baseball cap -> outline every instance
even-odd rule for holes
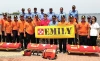
[[[52,18],[56,18],[56,15],[53,15]]]
[[[14,18],[17,18],[17,15],[14,15]]]
[[[86,19],[85,18],[84,14],[83,16],[81,16],[82,19]]]

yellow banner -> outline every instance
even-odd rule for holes
[[[35,37],[38,38],[75,38],[75,30],[74,25],[69,25],[65,26],[39,26],[35,27]]]

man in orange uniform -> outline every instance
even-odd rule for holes
[[[40,26],[41,25],[40,21],[41,22],[38,16],[39,15],[35,15],[35,16],[32,22],[34,25],[35,26]],[[39,39],[37,38],[33,41],[35,41],[35,43],[39,43]],[[34,32],[34,36],[35,38],[35,34]]]
[[[25,49],[27,47],[28,43],[32,42],[33,44],[35,42],[34,38],[35,40],[35,36],[33,35],[35,31],[35,27],[32,22],[32,18],[29,16],[27,20],[27,22],[25,22],[24,27],[24,37],[26,37],[25,45]]]
[[[74,21],[74,17],[73,16],[69,16],[69,23],[67,24],[72,25],[74,25],[75,27],[75,38],[68,38],[68,44],[72,44],[70,45],[74,44],[77,44],[77,36],[76,38],[77,34],[77,30],[76,27],[77,27],[77,23]]]
[[[3,13],[3,17],[0,21],[1,29],[0,28],[1,32],[2,33],[0,33],[2,37],[0,40],[2,39],[3,42],[5,42],[5,35],[4,28],[4,24],[7,20],[7,13]]]
[[[12,36],[11,38],[12,32],[12,26],[11,21],[12,23],[11,16],[8,16],[8,18],[4,25],[5,34],[6,38],[6,42],[12,42]]]
[[[63,50],[63,53],[66,53],[66,39],[59,39],[59,44],[60,54]],[[58,23],[58,26],[65,26],[69,24],[67,23],[64,15],[62,15],[61,18],[61,22]],[[63,49],[62,47],[63,44]]]
[[[85,16],[83,16],[81,17],[82,21],[78,24],[77,30],[78,28],[79,39],[80,45],[88,45],[87,37],[88,39],[90,36],[90,27],[89,23],[85,21]]]
[[[19,25],[18,18],[15,14],[14,19],[14,21],[12,21],[12,30],[13,36],[13,40],[14,44],[16,41],[18,43],[19,42],[18,35],[18,29]]]
[[[20,15],[19,27],[18,32],[19,40],[22,45],[21,49],[22,47],[22,51],[24,49],[23,42],[25,46],[25,42],[24,33],[24,27],[25,21],[23,13],[22,15]]]

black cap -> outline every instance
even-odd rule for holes
[[[22,15],[21,13],[20,17],[24,17],[23,13]]]
[[[49,16],[46,14],[44,14],[44,16]]]
[[[14,18],[17,18],[17,15],[14,15]]]
[[[8,18],[11,18],[11,15],[8,15]]]
[[[56,18],[56,15],[53,15],[52,18]]]
[[[38,15],[35,15],[35,17],[38,17]]]
[[[31,16],[28,16],[28,19],[31,19]]]
[[[65,15],[61,15],[61,18],[65,18]]]
[[[70,17],[69,15],[69,18],[73,18],[75,17],[71,15]]]
[[[87,19],[91,19],[91,16],[87,16]]]
[[[6,16],[7,14],[8,13],[3,13],[3,16]]]
[[[86,19],[85,18],[84,14],[83,16],[81,16],[82,19]]]

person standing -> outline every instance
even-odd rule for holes
[[[2,38],[1,38],[4,43],[5,41],[5,35],[4,28],[4,24],[7,20],[7,13],[3,13],[3,17],[0,21],[1,28],[0,26],[1,30],[0,28],[1,32],[1,34]]]
[[[70,9],[69,16],[74,16],[74,19],[75,17],[77,24],[78,22],[78,15],[79,17],[78,12],[76,9],[76,6],[74,5],[73,4],[72,9],[71,11]]]
[[[27,47],[28,43],[32,42],[33,44],[35,41],[35,36],[33,35],[35,31],[34,30],[35,28],[33,23],[32,25],[32,18],[30,16],[27,18],[27,22],[25,22],[24,27],[24,37],[26,37],[25,46],[25,50]]]
[[[54,13],[52,8],[49,8],[49,12],[47,13],[48,17],[49,20],[52,21],[52,16],[56,14]]]
[[[88,23],[91,24],[91,16],[88,16],[87,19]]]
[[[61,52],[66,53],[66,39],[59,39],[59,44],[60,54]],[[62,15],[61,18],[61,22],[58,23],[58,26],[65,26],[69,24],[67,23],[64,15]],[[62,46],[63,44],[63,48]]]
[[[40,24],[41,20],[39,19],[38,15],[35,15],[35,16],[32,22],[36,28],[36,26],[40,26]],[[34,41],[36,42],[34,43],[39,43],[39,39],[37,38],[36,37]],[[35,33],[33,34],[34,36],[35,38]],[[35,31],[35,30],[34,29],[34,31]]]
[[[48,26],[50,22],[51,21],[47,18],[47,14],[44,14],[44,18],[42,19],[40,23],[41,23],[41,26]]]
[[[24,19],[26,17],[25,8],[23,8],[21,9],[22,13],[21,11],[20,15],[24,15]]]
[[[52,17],[52,21],[50,21],[49,26],[54,26],[58,24],[58,23],[56,15],[53,15]],[[57,45],[57,39],[50,39],[50,44],[53,44]]]
[[[90,38],[90,24],[84,20],[86,19],[84,15],[82,16],[81,17],[82,21],[80,23],[79,22],[77,27],[79,38],[79,44],[82,45],[88,45],[88,40],[86,39]]]
[[[47,18],[47,14],[44,14],[44,18],[41,20],[40,25],[41,26],[48,26],[50,22],[51,21]],[[47,42],[47,39],[42,39],[43,44],[44,43]]]
[[[29,17],[33,18],[33,15],[30,8],[27,9],[28,13],[26,15],[26,19]]]
[[[61,16],[64,15],[67,20],[66,14],[67,13],[63,12],[63,7],[60,8],[60,13],[58,14],[58,18],[57,16],[59,23],[61,20]]]
[[[68,44],[69,44],[73,45],[74,43],[74,45],[77,44],[77,31],[76,26],[77,28],[77,24],[74,20],[74,18],[75,17],[71,16],[70,15],[68,25],[74,25],[75,29],[75,38],[68,38]]]
[[[18,32],[19,24],[17,15],[14,15],[14,21],[12,21],[12,29],[13,39],[13,43],[17,42],[18,43],[19,43]]]
[[[42,12],[39,14],[40,21],[41,20],[45,19],[44,18],[44,9],[42,7],[40,11]]]
[[[40,16],[39,15],[38,11],[37,13],[37,8],[35,6],[33,14],[33,19],[35,16],[36,15]]]
[[[12,26],[11,21],[12,23],[11,16],[9,15],[7,20],[4,25],[4,30],[6,38],[6,42],[12,42],[12,34],[13,36],[12,31]]]
[[[21,45],[22,51],[25,47],[24,48],[25,44],[26,40],[25,41],[24,34],[24,28],[25,22],[24,15],[20,15],[19,27],[18,32],[19,40],[22,45],[22,47]],[[23,44],[24,44],[24,45],[23,46]]]
[[[99,31],[100,27],[98,23],[97,22],[97,18],[94,16],[92,16],[92,18],[90,28],[90,40],[91,44],[90,42],[91,46],[97,46],[96,41],[98,37],[99,39]]]

